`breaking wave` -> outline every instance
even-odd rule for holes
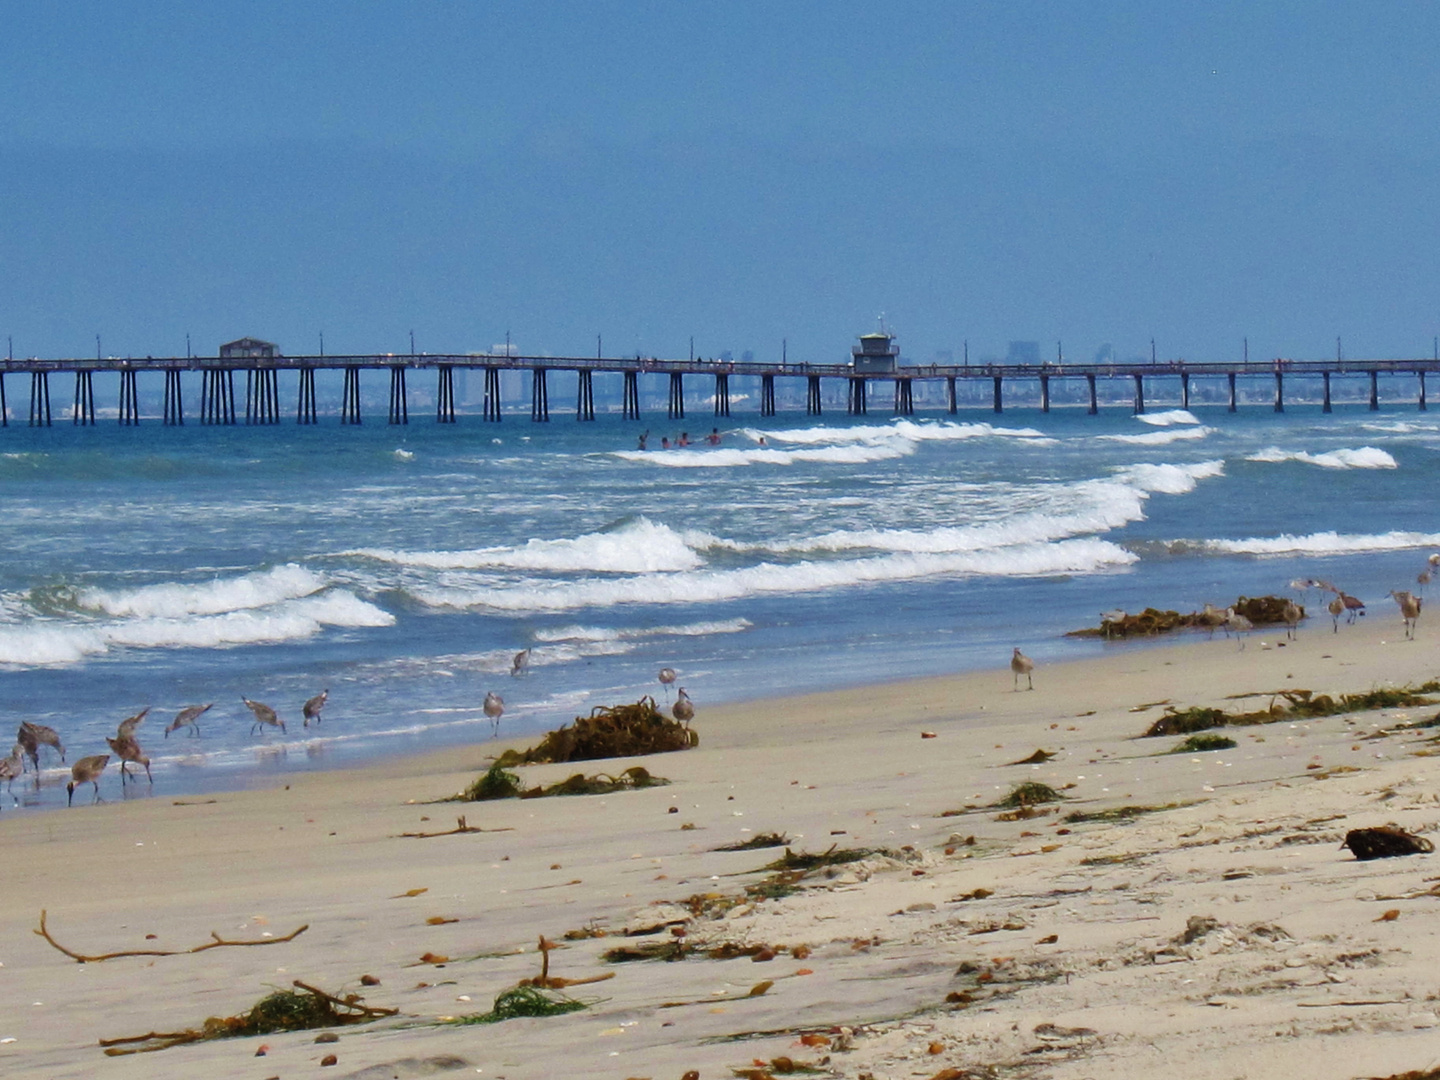
[[[1272,463],[1294,461],[1331,469],[1397,469],[1396,460],[1387,452],[1378,448],[1368,446],[1352,449],[1340,449],[1316,454],[1300,451],[1288,451],[1272,446],[1247,457],[1250,461]]]

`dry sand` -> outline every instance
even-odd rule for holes
[[[1440,673],[1433,635],[1405,642],[1389,612],[1336,634],[1316,619],[1286,648],[1272,631],[1237,642],[1192,636],[1160,647],[1118,646],[1099,661],[1050,665],[1039,655],[1033,692],[1014,692],[1008,669],[699,710],[700,749],[642,760],[670,786],[608,796],[435,805],[483,771],[496,743],[357,770],[300,775],[273,790],[110,803],[37,814],[0,813],[5,867],[0,947],[0,1076],[18,1077],[480,1077],[717,1078],[784,1056],[842,1077],[1371,1077],[1440,1063],[1440,864],[1433,855],[1360,862],[1338,846],[1348,829],[1394,822],[1424,834],[1437,830],[1440,759],[1423,756],[1431,730],[1395,730],[1435,709],[1389,710],[1237,730],[1235,750],[1165,755],[1178,738],[1136,740],[1165,702],[1259,709],[1271,700],[1225,701],[1225,695],[1300,687],[1334,693],[1421,682]],[[128,1057],[103,1057],[97,1039],[195,1027],[208,1016],[238,1013],[295,978],[401,1010],[398,1017],[339,1031],[339,1042],[316,1045],[314,1032],[214,1041]],[[765,831],[787,832],[795,852],[871,846],[892,852],[806,878],[797,892],[694,918],[681,902],[698,894],[740,895],[778,851],[714,852]],[[436,1020],[488,1011],[496,994],[539,970],[538,940],[589,927],[608,931],[551,954],[553,975],[616,977],[569,991],[593,1007],[570,1015],[462,1027]],[[55,939],[78,952],[189,948],[209,940],[309,930],[288,943],[79,965],[32,933],[44,908]],[[604,949],[668,939],[679,924],[692,951],[724,943],[773,946],[776,957],[603,963]],[[1023,780],[1067,789],[1060,810],[1011,822],[987,808]],[[1120,823],[1063,823],[1066,812],[1181,803]],[[490,831],[415,840],[398,834],[451,827],[458,813]],[[563,777],[575,766],[528,767],[527,783]],[[1057,755],[1043,765],[1007,765],[1041,748]],[[584,766],[618,772],[631,761]]]

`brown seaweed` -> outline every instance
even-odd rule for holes
[[[536,763],[562,763],[581,760],[644,755],[688,749],[698,745],[699,737],[695,730],[660,714],[652,697],[646,696],[636,703],[612,707],[596,706],[589,717],[576,717],[574,723],[549,732],[538,745],[522,751],[507,750],[496,763],[505,767]]]
[[[1434,844],[1426,838],[1420,837],[1394,825],[1349,830],[1341,846],[1350,849],[1359,861],[1434,852]]]

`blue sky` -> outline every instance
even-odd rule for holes
[[[20,355],[90,355],[100,333],[106,354],[164,355],[253,333],[293,354],[326,351],[406,351],[472,351],[512,338],[524,351],[591,355],[601,334],[607,352],[669,355],[735,353],[834,360],[884,311],[909,359],[1002,355],[1017,338],[1085,360],[1107,341],[1121,354],[1217,359],[1237,356],[1247,336],[1252,356],[1332,356],[1339,335],[1349,356],[1427,355],[1440,326],[1436,268],[1440,163],[1440,7],[1411,3],[611,3],[605,2],[51,3],[7,0],[0,21],[0,329]]]

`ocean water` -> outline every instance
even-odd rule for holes
[[[504,734],[538,733],[601,705],[666,696],[655,673],[671,665],[696,703],[702,735],[709,704],[1005,664],[1015,645],[1045,664],[1135,645],[1065,637],[1110,609],[1195,608],[1285,590],[1294,578],[1323,577],[1371,603],[1371,618],[1397,618],[1387,590],[1411,587],[1440,541],[1440,417],[1398,405],[1382,411],[1291,403],[1283,416],[1264,408],[1129,409],[984,412],[756,417],[721,419],[722,445],[638,452],[636,436],[709,431],[708,409],[683,422],[529,421],[434,423],[252,427],[70,426],[0,430],[0,683],[7,726],[31,719],[59,729],[70,759],[107,750],[104,739],[126,715],[153,708],[138,734],[153,763],[154,785],[131,785],[125,797],[160,797],[249,784],[278,771],[320,768],[490,738],[481,703],[488,689],[505,697]],[[64,806],[68,770],[47,755],[42,785],[15,784],[22,809]],[[199,738],[162,733],[179,708],[209,702]],[[273,705],[287,725],[255,734],[241,695]],[[304,729],[299,705],[324,688],[331,694],[322,725]],[[123,797],[113,761],[101,791],[110,801]],[[528,672],[511,677],[513,654],[531,648]]]

